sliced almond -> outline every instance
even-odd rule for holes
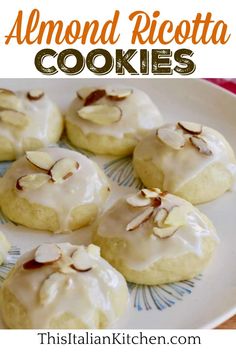
[[[60,272],[64,274],[68,274],[73,273],[76,271],[70,267],[73,263],[71,257],[67,255],[62,252],[62,257],[57,261],[57,265],[59,269]]]
[[[84,88],[80,88],[76,93],[77,97],[81,100],[85,100],[86,98],[87,97],[93,92],[99,89],[98,87],[82,87]]]
[[[37,174],[31,174],[23,176],[18,179],[16,183],[16,188],[19,190],[26,190],[24,189],[34,190],[39,188],[50,181],[50,176],[46,175],[48,174],[39,173]]]
[[[164,192],[160,192],[160,196],[163,197],[164,197],[170,193],[167,191],[162,191]]]
[[[36,262],[33,258],[32,260],[30,260],[24,263],[23,265],[23,269],[28,270],[32,270],[40,268],[44,266],[44,265],[45,264],[41,263]]]
[[[169,227],[163,228],[158,227],[154,227],[153,229],[153,233],[154,235],[159,237],[160,238],[168,238],[174,235],[174,234],[178,229],[179,228],[174,226],[172,227],[173,226]]]
[[[157,135],[160,140],[165,144],[176,150],[179,150],[184,147],[185,143],[185,139],[184,136],[179,133],[178,132],[167,127],[162,127],[164,128],[159,128],[157,131]]]
[[[189,138],[189,139],[192,145],[201,153],[208,156],[212,155],[212,151],[209,148],[206,141],[205,140],[201,138],[196,136],[193,136]]]
[[[120,108],[116,106],[112,105],[108,105],[103,104],[99,105],[86,106],[82,108],[77,112],[79,117],[90,122],[101,125],[109,125],[118,122],[121,118],[122,114]]]
[[[141,196],[142,195],[146,198],[155,198],[159,196],[159,193],[157,191],[149,189],[144,188],[139,192],[141,192]]]
[[[92,260],[84,246],[79,246],[77,250],[72,254],[71,259],[72,257],[73,267],[78,271],[83,272],[91,270],[93,264]]]
[[[54,165],[55,161],[52,158],[47,152],[39,151],[27,151],[26,154],[26,158],[30,163],[39,168],[46,171],[50,170],[50,168]]]
[[[161,209],[158,209],[156,214],[154,218],[154,222],[158,225],[157,226],[161,228],[165,226],[164,225],[166,219],[168,215],[168,210],[164,208],[159,208]]]
[[[149,207],[146,209],[140,214],[136,217],[127,225],[126,230],[127,231],[132,231],[136,229],[142,224],[148,220],[152,216],[154,209],[153,207]]]
[[[96,102],[102,98],[106,95],[106,91],[102,89],[98,89],[92,92],[87,96],[85,100],[84,105],[85,106],[91,105]]]
[[[35,90],[31,90],[27,93],[27,97],[29,100],[33,100],[35,101],[40,99],[44,96],[44,92],[42,90],[38,89],[33,89]]]
[[[159,207],[161,205],[162,201],[160,197],[155,197],[157,198],[152,198],[151,201],[151,206],[153,206],[155,208]]]
[[[79,168],[79,163],[75,160],[68,158],[64,158],[62,159],[57,161],[52,167],[49,171],[49,175],[50,175],[54,183],[61,183],[63,182],[74,174]]]
[[[12,125],[19,128],[23,128],[27,126],[29,123],[29,117],[24,114],[23,112],[19,112],[15,110],[4,108],[6,109],[0,109],[0,120],[5,123]]]
[[[52,273],[42,284],[39,294],[40,304],[42,305],[46,305],[53,302],[56,297],[61,291],[65,286],[67,279],[66,275],[65,275],[61,273],[57,272],[56,273]]]
[[[133,90],[129,89],[122,89],[118,90],[113,90],[107,91],[107,97],[112,100],[114,101],[118,101],[123,100],[130,96],[133,92]]]
[[[184,121],[180,121],[179,123],[178,121],[178,126],[184,130],[186,132],[192,134],[197,135],[202,133],[202,125],[197,123],[190,122]]]
[[[0,89],[0,107],[3,108],[17,110],[21,108],[21,100],[13,91],[1,88]]]
[[[178,227],[182,226],[186,224],[186,220],[187,213],[189,209],[185,206],[175,206],[169,211],[168,215],[165,220],[164,223],[166,225],[174,226]]]
[[[160,189],[158,188],[149,188],[149,190],[155,192],[159,195],[162,193]]]
[[[151,205],[151,200],[147,198],[140,192],[137,192],[139,193],[130,196],[126,198],[127,203],[132,206],[135,207],[142,207],[146,206]]]
[[[39,263],[49,263],[57,261],[61,258],[62,254],[61,249],[55,244],[42,244],[36,249],[35,254],[35,261]]]

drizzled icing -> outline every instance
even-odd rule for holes
[[[123,138],[125,134],[134,134],[138,140],[143,137],[144,133],[148,132],[162,124],[162,118],[158,109],[151,100],[147,94],[142,91],[135,88],[132,91],[131,95],[124,99],[119,101],[112,101],[104,97],[93,104],[105,104],[118,106],[122,113],[122,117],[118,122],[108,125],[103,126],[86,121],[82,119],[78,116],[77,111],[84,105],[84,101],[78,98],[75,99],[70,106],[66,114],[66,119],[70,122],[78,126],[82,130],[84,134],[94,133],[100,135],[104,135],[113,136],[117,138]],[[99,88],[86,88],[87,95]],[[103,87],[100,89],[105,89],[107,92],[112,91],[113,87]]]
[[[11,104],[10,106],[4,104],[3,106],[8,108],[13,109],[26,114],[29,119],[29,124],[25,128],[21,129],[8,124],[5,124],[0,121],[0,136],[7,138],[13,145],[17,156],[21,156],[24,151],[24,138],[32,138],[36,139],[40,142],[42,146],[47,146],[52,142],[50,138],[51,133],[50,129],[53,129],[53,126],[51,126],[54,116],[61,116],[61,114],[53,102],[49,98],[45,93],[39,100],[32,100],[28,99],[26,91],[19,91],[15,93],[16,97],[15,104]]]
[[[172,237],[161,239],[153,234],[153,229],[154,225],[153,218],[150,218],[132,231],[127,231],[127,225],[144,210],[149,207],[133,207],[128,204],[126,198],[121,199],[109,210],[101,217],[97,232],[98,236],[111,239],[118,240],[123,240],[126,244],[125,251],[123,247],[117,247],[117,259],[121,259],[129,268],[136,270],[143,270],[147,268],[157,261],[167,258],[174,258],[190,252],[200,256],[202,255],[202,238],[209,237],[217,241],[218,239],[214,227],[200,211],[184,200],[171,194],[167,194],[161,198],[162,200],[161,207],[170,210],[175,206],[186,206],[186,220],[185,224],[179,227]]]
[[[71,158],[78,162],[80,167],[73,175],[62,183],[46,183],[39,188],[34,190],[27,190],[27,189],[20,191],[16,189],[16,181],[22,176],[30,174],[42,172],[28,161],[25,156],[14,162],[4,175],[0,182],[0,188],[1,194],[8,190],[13,190],[17,193],[19,197],[27,199],[31,203],[36,203],[51,208],[57,212],[60,228],[57,232],[68,231],[71,217],[71,213],[74,208],[83,205],[95,203],[99,208],[104,200],[103,191],[109,187],[105,176],[98,166],[92,161],[80,153],[71,150],[60,148],[46,148],[40,150],[48,153],[55,161],[55,162],[63,158]]]
[[[63,259],[57,262],[50,264],[46,264],[39,268],[35,269],[24,269],[23,265],[34,258],[35,254],[35,250],[28,252],[17,262],[14,272],[5,282],[3,286],[13,293],[27,311],[27,315],[30,319],[31,328],[50,328],[51,321],[56,319],[66,313],[71,315],[82,322],[86,328],[99,328],[98,315],[102,314],[105,318],[108,326],[115,321],[121,312],[125,311],[128,303],[128,295],[127,286],[123,276],[108,264],[105,260],[100,257],[99,253],[89,253],[90,245],[87,249],[83,246],[74,246],[68,243],[63,243],[58,245],[63,253],[63,257],[70,258],[73,253],[80,248],[84,248],[92,264],[92,268],[86,272],[80,272],[73,270],[67,273],[62,273],[60,263]],[[64,285],[59,288],[52,301],[49,300],[44,303],[40,303],[40,293],[44,283],[49,277],[59,273],[63,279]],[[119,306],[114,298],[121,295],[123,303]],[[55,278],[55,290],[57,280]]]
[[[222,135],[213,129],[207,127],[203,127],[202,132],[200,136],[205,140],[212,154],[209,156],[200,153],[188,140],[183,148],[176,150],[165,144],[156,136],[156,132],[145,138],[139,143],[134,152],[134,159],[148,161],[152,161],[163,174],[164,179],[162,189],[174,192],[178,191],[183,185],[196,176],[208,166],[218,162],[225,166],[232,175],[235,176],[236,163],[233,151]],[[176,125],[172,124],[164,125],[172,130],[176,130]]]

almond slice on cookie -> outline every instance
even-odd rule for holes
[[[153,234],[158,237],[162,239],[171,237],[172,236],[173,236],[178,229],[179,228],[175,226],[171,226],[171,227],[162,228],[156,227],[153,228]]]
[[[157,137],[166,145],[172,148],[172,149],[179,150],[183,148],[185,144],[186,141],[184,136],[177,131],[169,128],[167,127],[162,127],[164,128],[159,128],[157,131]]]
[[[167,209],[163,208],[159,208],[161,209],[158,209],[154,218],[154,223],[156,223],[159,228],[164,227],[164,224],[167,217],[169,213]]]
[[[122,113],[119,107],[113,105],[109,105],[102,104],[98,105],[85,106],[78,111],[77,112],[79,117],[87,121],[100,125],[109,125],[117,122],[121,119]]]
[[[78,89],[76,93],[76,94],[78,98],[79,99],[84,101],[91,93],[95,91],[100,90],[100,88],[96,87],[83,87],[79,89]]]
[[[40,100],[44,95],[44,91],[43,91],[39,89],[36,89],[28,91],[27,96],[28,99],[34,101]]]
[[[121,89],[117,90],[107,90],[107,96],[110,100],[117,101],[123,100],[130,96],[133,92],[133,90],[129,89]]]
[[[73,264],[73,269],[74,269],[80,272],[84,272],[88,271],[92,269],[93,263],[91,258],[89,254],[84,246],[79,246],[77,250],[71,256]]]
[[[103,89],[98,89],[94,91],[89,94],[85,99],[84,106],[92,105],[105,96],[106,96],[106,91]]]
[[[55,244],[48,244],[46,243],[41,245],[36,249],[34,258],[36,262],[41,263],[50,263],[58,261],[61,257],[62,256],[62,252],[60,248]]]
[[[126,230],[127,231],[132,231],[136,229],[141,225],[148,220],[149,220],[153,213],[154,209],[154,207],[147,207],[143,212],[136,217],[127,225]]]
[[[193,136],[189,138],[190,143],[192,144],[194,148],[196,148],[199,152],[200,153],[204,155],[211,156],[213,154],[211,150],[209,148],[207,143],[204,139],[197,136]]]
[[[14,110],[13,109],[1,108],[0,111],[0,120],[5,123],[9,124],[17,128],[25,128],[29,123],[29,118],[25,113]]]
[[[130,205],[134,207],[142,207],[146,206],[151,205],[151,201],[150,199],[145,197],[141,192],[137,192],[139,193],[130,196],[126,198],[126,202]]]
[[[190,134],[197,135],[201,134],[202,132],[202,125],[198,123],[189,122],[185,121],[180,121],[179,123],[178,121],[178,126],[186,132]]]
[[[159,196],[159,192],[157,190],[153,189],[142,188],[140,192],[142,196],[143,195],[146,198],[155,198]]]
[[[26,154],[26,159],[34,166],[46,171],[50,170],[50,168],[54,165],[55,161],[52,158],[47,152],[39,151],[27,151]]]
[[[36,174],[35,172],[35,174],[31,174],[23,176],[19,178],[18,179],[16,183],[16,188],[19,190],[35,190],[39,188],[50,181],[51,179],[49,175],[41,173]]]
[[[51,177],[52,181],[56,183],[62,183],[67,179],[71,177],[79,168],[79,163],[75,160],[68,158],[65,158],[58,160],[51,168],[48,173]]]

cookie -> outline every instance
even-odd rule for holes
[[[235,180],[235,176],[236,164],[234,152],[224,137],[220,133],[213,129],[191,122],[178,122],[180,123],[164,125],[149,136],[143,139],[137,146],[134,152],[133,162],[136,172],[146,187],[157,187],[161,189],[177,195],[189,201],[194,204],[204,203],[215,199],[232,188]]]
[[[0,301],[3,319],[8,328],[19,329],[45,328],[58,329],[97,329],[110,327],[124,314],[127,308],[129,296],[127,286],[124,277],[104,260],[100,256],[99,248],[93,245],[86,246],[77,246],[66,243],[58,244],[42,244],[38,248],[24,254],[19,260],[2,285]]]
[[[10,160],[14,160],[18,157],[24,154],[25,151],[38,149],[55,143],[60,139],[64,124],[62,115],[58,108],[46,94],[46,93],[41,90],[20,91],[16,92],[4,89],[0,89],[0,161]]]
[[[131,154],[138,141],[149,133],[153,129],[159,127],[162,123],[162,118],[158,109],[154,104],[146,93],[136,88],[129,89],[125,88],[102,87],[102,88],[86,87],[79,90],[76,97],[71,104],[66,114],[66,129],[68,138],[75,146],[92,152],[98,154],[103,154],[123,156]]]
[[[0,181],[0,204],[3,212],[8,218],[14,222],[34,229],[50,231],[58,233],[74,230],[91,223],[102,209],[104,203],[109,194],[109,187],[106,177],[96,163],[90,160],[85,156],[75,151],[61,148],[46,148],[41,150],[28,152],[22,157],[13,163]]]
[[[93,243],[99,245],[103,257],[122,274],[128,281],[139,284],[156,285],[190,279],[199,274],[206,266],[214,253],[218,240],[215,229],[210,220],[190,203],[178,197],[168,193],[163,193],[157,188],[143,189],[139,192],[120,199],[100,218],[98,226],[93,238]]]

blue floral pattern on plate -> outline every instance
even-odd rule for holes
[[[174,283],[158,286],[153,286],[139,285],[131,283],[128,283],[129,290],[133,301],[133,307],[138,311],[147,310],[147,311],[155,309],[161,311],[165,309],[173,306],[177,301],[181,301],[185,295],[191,294],[197,282],[201,280],[201,275],[191,280]]]
[[[9,272],[13,267],[20,256],[21,252],[19,247],[13,246],[9,252],[8,255],[6,262],[0,266],[0,285],[4,280]]]

